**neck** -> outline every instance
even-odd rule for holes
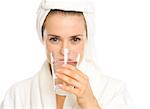
[[[66,97],[65,96],[61,96],[56,94],[56,106],[57,108],[55,109],[63,109],[64,102]]]

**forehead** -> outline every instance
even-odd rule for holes
[[[68,16],[72,17],[76,16],[77,18],[77,16],[81,18],[82,18],[82,21],[83,19],[86,26],[86,22],[84,17],[83,12],[70,11],[66,11],[55,9],[56,10],[52,10],[50,11],[45,19],[43,26],[44,26],[47,20],[48,19],[49,19],[54,16],[59,16],[57,17],[62,16],[67,17]]]
[[[71,13],[71,14],[56,13],[54,14],[49,14],[46,19],[44,25],[44,27],[48,33],[55,34],[59,36],[70,36],[78,34],[82,34],[87,31],[86,30],[86,29],[84,17],[82,14],[78,15],[80,14],[75,14]]]

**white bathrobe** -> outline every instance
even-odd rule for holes
[[[127,94],[123,83],[118,80],[116,80],[101,74],[99,70],[95,67],[97,61],[94,54],[95,54],[94,49],[93,43],[95,42],[93,41],[94,35],[94,15],[92,6],[91,8],[91,3],[87,2],[87,0],[43,0],[39,7],[39,9],[37,15],[37,29],[38,35],[42,43],[43,43],[41,29],[44,21],[47,15],[51,9],[59,9],[69,11],[78,11],[83,12],[86,21],[88,33],[88,41],[85,49],[84,58],[80,65],[79,64],[79,69],[89,77],[90,84],[93,92],[98,102],[101,107],[101,109],[131,109],[130,106],[130,101]],[[35,76],[31,78],[15,84],[8,91],[2,103],[1,104],[1,109],[56,109],[56,95],[53,89],[53,84],[49,66],[48,61],[47,62],[46,60],[41,69]],[[80,108],[77,102],[76,97],[75,95],[69,94],[66,98],[65,100],[63,109],[80,109]]]
[[[49,65],[47,61],[46,60],[41,69],[35,76],[31,78],[15,84],[9,89],[5,97],[5,98],[1,104],[1,109],[56,109],[56,95],[53,89],[53,84]],[[83,62],[81,66],[78,68],[84,73],[86,73],[89,78],[90,84],[94,94],[98,102],[102,109],[131,109],[130,101],[123,83],[118,80],[116,80],[101,74],[97,71],[95,67],[91,67],[93,66],[88,62]],[[75,95],[71,94],[69,94],[66,98],[65,100],[63,109],[80,109],[80,107],[77,102],[76,97]]]

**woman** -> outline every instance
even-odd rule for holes
[[[42,2],[39,8],[37,19],[37,30],[41,41],[45,47],[46,51],[47,59],[43,65],[41,69],[34,77],[16,84],[9,89],[1,106],[2,109],[49,109],[47,108],[54,109],[129,109],[129,105],[128,98],[125,91],[124,85],[119,81],[103,75],[100,73],[96,67],[96,62],[94,58],[93,45],[93,20],[93,9],[88,1],[84,0],[69,0],[71,1],[63,0],[47,0]],[[64,59],[64,49],[68,49],[68,56],[71,57],[75,54],[80,54],[79,67],[77,68],[74,66],[69,64],[60,67],[57,71],[56,77],[71,85],[59,84],[59,88],[69,93],[68,95],[64,96],[55,93],[53,86],[54,86],[53,82],[52,67],[50,54],[53,52],[60,59]]]

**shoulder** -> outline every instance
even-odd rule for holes
[[[7,91],[5,97],[6,99],[8,97],[13,99],[13,98],[17,96],[22,96],[26,94],[24,93],[28,93],[30,89],[32,78],[24,80],[23,80],[12,85]]]
[[[15,104],[13,102],[18,101],[21,102],[19,103],[24,102],[22,98],[26,98],[29,97],[32,85],[34,85],[33,81],[36,77],[37,79],[37,75],[36,75],[31,78],[26,79],[15,83],[8,89],[6,93],[2,102],[4,103],[1,103],[6,105],[9,104],[10,105],[11,104]]]
[[[123,81],[116,78],[115,78],[105,75],[102,74],[100,75],[101,77],[100,81],[104,81],[104,83],[105,87],[112,90],[112,91],[115,90],[120,89],[120,88],[125,86],[125,83]]]
[[[102,73],[102,71],[94,64],[87,62],[86,65],[87,66],[86,69],[84,68],[86,71],[85,71],[87,75],[89,78],[92,89],[94,92],[95,96],[99,96],[99,98],[108,98],[114,96],[115,94],[116,93],[125,87],[125,83],[121,80],[111,77]]]
[[[105,94],[106,93],[108,95],[112,95],[110,94],[115,95],[113,94],[121,90],[122,88],[123,90],[126,86],[125,82],[116,78],[111,77],[107,75],[101,74],[100,77],[99,82],[102,87],[103,92],[101,93]]]
[[[22,102],[23,102],[21,98],[22,98],[28,94],[29,92],[30,85],[31,81],[31,79],[27,79],[16,83],[10,87],[7,91],[3,100],[0,105],[0,107],[5,109],[5,107],[10,107],[8,108],[13,109],[12,106],[13,108],[16,101],[20,101],[17,103],[22,104]]]
[[[10,87],[6,93],[6,94],[10,93],[8,94],[14,95],[15,93],[15,97],[17,95],[22,96],[30,92],[30,88],[31,89],[34,84],[35,86],[35,82],[38,80],[39,74],[39,72],[37,73],[32,77],[21,81],[15,83]]]
[[[9,96],[9,97],[14,98],[16,99],[17,97],[20,98],[28,98],[26,97],[30,96],[31,92],[31,90],[36,89],[34,88],[39,86],[39,79],[40,77],[43,73],[46,68],[45,69],[46,65],[46,62],[45,62],[39,71],[32,77],[21,81],[17,82],[11,86],[8,90],[5,95],[5,98]]]
[[[110,76],[104,74],[99,70],[97,69],[95,69],[92,71],[96,73],[90,75],[91,79],[92,77],[91,81],[92,79],[91,83],[94,87],[95,88],[100,87],[96,90],[102,95],[104,95],[106,93],[108,95],[113,94],[117,91],[124,87],[125,87],[125,83],[123,81],[116,78],[114,78]]]
[[[129,107],[132,107],[132,103],[131,105],[132,102],[128,92],[126,86],[125,82],[122,81],[118,79],[114,78],[104,75],[102,75],[101,78],[102,78],[101,83],[103,80],[103,87],[99,96],[99,99],[100,101],[104,108],[105,107],[110,107],[110,109],[113,107],[116,109],[116,107],[122,107],[122,108],[124,107],[125,109],[129,109]]]

